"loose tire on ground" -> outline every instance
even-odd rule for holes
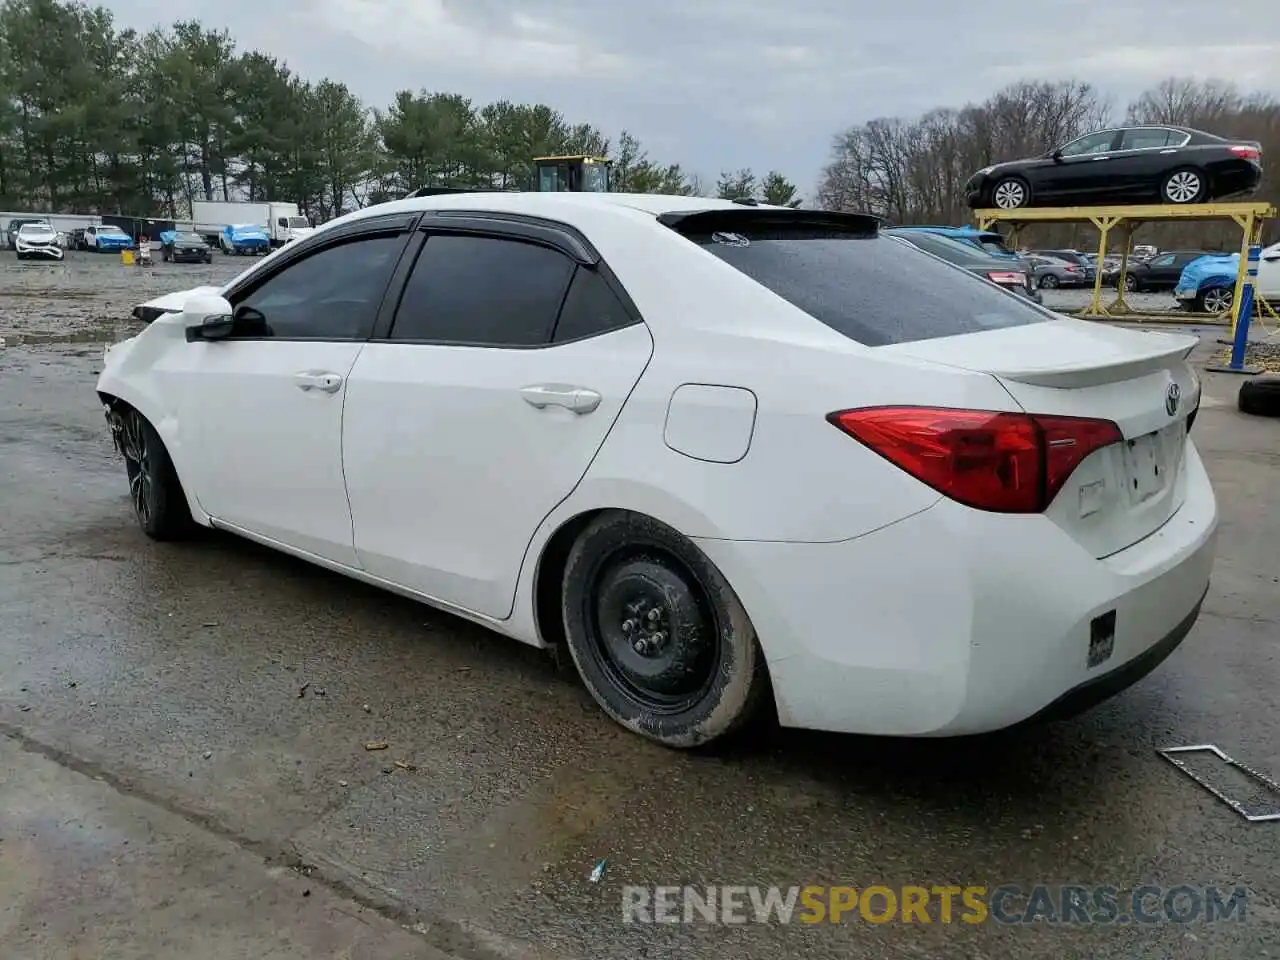
[[[1238,409],[1242,412],[1250,415],[1275,418],[1280,416],[1280,376],[1260,376],[1242,383],[1238,396]]]
[[[767,671],[753,627],[739,599],[721,573],[694,544],[673,529],[644,515],[612,510],[596,519],[582,532],[569,555],[563,580],[562,607],[568,650],[589,692],[607,715],[630,730],[672,748],[690,748],[720,740],[746,725],[763,702],[769,685]]]
[[[161,438],[146,418],[135,409],[125,407],[120,410],[119,447],[125,461],[132,505],[140,527],[148,537],[160,541],[181,539],[190,534],[194,527],[186,499],[174,468]]]

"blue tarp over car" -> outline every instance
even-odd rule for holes
[[[259,225],[229,225],[224,228],[224,237],[231,246],[237,248],[257,248],[270,246],[270,238],[265,228]]]
[[[1211,287],[1224,286],[1234,287],[1239,269],[1239,253],[1222,256],[1207,255],[1192,261],[1184,267],[1174,292],[1175,299],[1192,299],[1200,292]]]

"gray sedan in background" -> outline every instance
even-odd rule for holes
[[[1042,302],[1040,294],[1032,277],[1030,266],[1021,259],[1013,261],[988,255],[973,245],[928,232],[913,230],[899,231],[888,227],[881,232],[885,235],[892,237],[978,275],[1012,292],[1028,297],[1038,303]]]
[[[1043,289],[1051,289],[1061,287],[1078,287],[1090,285],[1084,270],[1080,265],[1057,258],[1034,254],[1030,254],[1025,257],[1033,271],[1034,281],[1037,287]]]

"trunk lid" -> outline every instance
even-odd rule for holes
[[[1026,413],[1106,419],[1117,423],[1125,441],[1096,451],[1082,462],[1049,507],[1045,514],[1097,558],[1114,554],[1154,533],[1177,511],[1185,497],[1185,449],[1189,417],[1199,407],[1200,385],[1186,359],[1199,340],[1186,335],[1126,330],[1065,318],[1045,323],[887,346],[876,349],[994,376]]]

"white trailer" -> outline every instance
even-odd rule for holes
[[[263,227],[270,237],[272,246],[278,246],[311,233],[313,229],[309,221],[300,215],[297,204],[283,202],[212,201],[192,201],[192,218],[194,230],[213,245],[219,246],[224,228],[229,225],[255,225]]]

